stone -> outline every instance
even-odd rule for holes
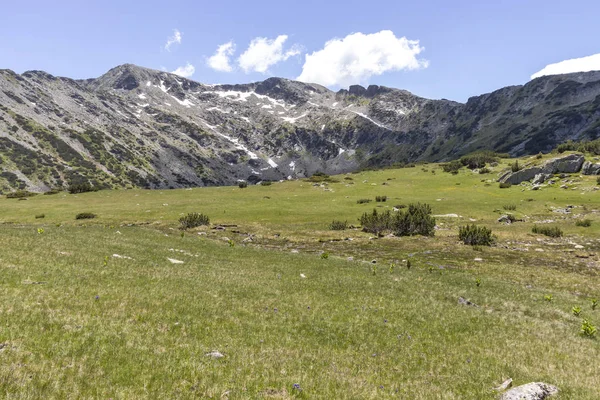
[[[535,185],[530,189],[536,191],[540,189],[541,186],[539,185]]]
[[[563,157],[559,157],[549,160],[544,164],[543,171],[545,173],[551,174],[560,173],[575,173],[580,171],[585,160],[584,156],[581,154],[570,154]]]
[[[534,185],[538,185],[543,183],[553,175],[547,174],[540,173],[542,174],[536,174],[532,181],[533,186]]]
[[[512,378],[509,378],[506,380],[501,384],[499,386],[494,389],[498,391],[503,391],[511,387],[513,382]]]
[[[585,161],[583,165],[581,171],[582,174],[587,175],[600,175],[600,164],[595,164],[588,161]]]
[[[537,166],[524,168],[519,171],[509,173],[505,173],[500,177],[499,182],[510,183],[514,185],[519,184],[525,181],[530,181],[538,177],[538,179],[544,178],[544,180],[548,179],[551,175],[558,173],[575,173],[581,171],[585,160],[584,156],[581,154],[570,154],[565,156],[559,157],[549,160],[541,166]]]
[[[520,184],[521,182],[528,181],[532,180],[538,174],[542,173],[542,168],[538,167],[531,167],[529,168],[525,168],[518,171],[506,174],[500,179],[500,182],[506,183],[510,183],[514,185]]]
[[[506,215],[502,215],[499,219],[498,217],[498,222],[503,223],[511,224],[514,220],[514,218],[512,215],[504,214]]]
[[[223,354],[218,351],[214,350],[210,352],[205,355],[215,359],[223,358],[224,356]]]
[[[479,306],[472,302],[462,297],[459,297],[458,300],[458,304],[463,305],[476,307],[480,307]]]
[[[558,393],[559,389],[555,386],[540,382],[534,382],[515,387],[504,393],[500,398],[500,400],[544,400]]]

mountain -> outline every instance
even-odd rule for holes
[[[0,70],[0,191],[22,188],[41,191],[87,181],[99,187],[136,187],[159,188],[232,184],[240,180],[252,182],[308,176],[317,171],[337,173],[401,162],[448,160],[479,149],[487,149],[519,155],[551,150],[556,144],[569,139],[594,139],[600,137],[600,72],[593,72],[541,77],[521,86],[512,86],[469,99],[465,104],[447,100],[424,99],[402,90],[373,85],[366,88],[357,85],[335,92],[319,85],[273,77],[257,83],[233,85],[206,85],[168,73],[126,64],[112,69],[99,78],[83,80],[56,77],[41,71],[28,71],[20,75],[8,70]]]

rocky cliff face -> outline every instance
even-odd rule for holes
[[[371,85],[367,89],[357,85],[335,93],[321,86],[277,78],[244,85],[206,85],[171,74],[130,65],[122,65],[95,79],[78,80],[56,77],[41,71],[29,71],[20,75],[8,70],[0,70],[0,191],[22,188],[43,190],[85,180],[102,187],[175,187],[232,184],[239,180],[254,182],[307,176],[317,171],[332,173],[347,172],[366,166],[381,166],[399,162],[447,160],[478,149],[492,149],[517,155],[548,150],[566,139],[593,139],[600,136],[600,71],[539,78],[523,86],[508,87],[492,93],[472,98],[465,104],[444,100],[428,100],[402,90]]]

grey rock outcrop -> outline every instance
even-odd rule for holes
[[[552,385],[540,382],[534,382],[512,388],[503,394],[500,398],[500,400],[544,400],[558,393],[558,388]]]
[[[542,167],[528,167],[530,168],[525,168],[515,172],[507,174],[502,177],[500,181],[506,183],[510,183],[514,185],[519,184],[525,181],[529,181],[533,179],[538,175],[542,173]]]
[[[519,184],[525,181],[533,181],[534,184],[540,184],[551,177],[553,174],[560,173],[575,173],[581,171],[585,159],[582,154],[570,154],[566,156],[559,157],[546,161],[543,165],[525,168],[512,173],[506,173],[500,177],[499,181],[513,184],[514,185]]]
[[[600,163],[595,164],[588,161],[585,161],[583,165],[581,170],[582,174],[587,175],[600,175]]]
[[[544,164],[543,168],[543,172],[547,174],[564,173],[575,173],[580,171],[585,160],[584,156],[581,154],[570,154],[563,157],[559,157],[549,160]]]

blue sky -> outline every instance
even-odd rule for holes
[[[567,60],[600,54],[599,1],[514,0],[478,1],[376,1],[259,1],[89,1],[47,1],[34,0],[26,2],[3,2],[0,29],[0,68],[8,68],[20,73],[32,69],[44,70],[55,75],[77,78],[97,77],[116,65],[127,63],[171,71],[190,65],[194,67],[191,79],[206,83],[238,83],[262,80],[270,76],[319,81],[335,90],[350,83],[377,84],[406,89],[420,96],[465,101],[469,97],[510,85],[527,83],[531,76],[551,64]],[[551,67],[545,71],[554,73],[580,69],[600,69],[600,56]],[[176,29],[181,34],[166,50],[165,45]],[[212,58],[219,47],[228,44],[222,50],[222,57]],[[192,68],[179,69],[189,76]]]

